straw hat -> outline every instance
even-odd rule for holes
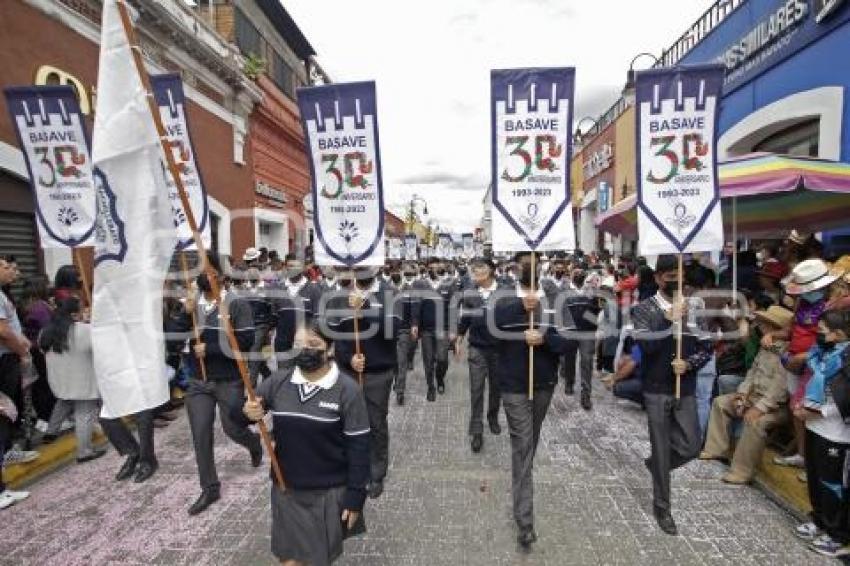
[[[261,253],[258,249],[253,247],[248,247],[245,251],[243,255],[243,261],[252,261],[256,260],[260,257]]]
[[[755,312],[756,319],[770,324],[778,328],[783,329],[790,326],[794,315],[792,311],[780,306],[774,305],[763,311],[759,311]]]
[[[819,259],[810,259],[801,262],[793,270],[785,287],[785,290],[788,295],[798,295],[825,288],[836,280],[839,276],[831,273],[829,268],[823,260]]]

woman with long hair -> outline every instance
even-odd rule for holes
[[[48,282],[42,277],[28,279],[24,282],[20,307],[20,317],[25,335],[30,341],[32,345],[31,352],[32,362],[38,378],[32,385],[30,391],[33,407],[39,420],[48,421],[50,417],[56,401],[47,381],[47,371],[44,353],[38,348],[37,341],[40,333],[49,323],[52,317],[53,308],[49,300]]]
[[[93,361],[90,323],[83,318],[79,299],[75,297],[60,300],[49,324],[42,331],[39,338],[39,346],[45,354],[49,383],[57,399],[45,436],[55,438],[63,421],[73,412],[75,421],[75,432],[77,440],[77,462],[81,463],[100,458],[106,451],[95,449],[92,443],[92,435],[99,408],[100,397],[96,382]]]

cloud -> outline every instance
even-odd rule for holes
[[[472,176],[466,176],[447,173],[420,173],[403,177],[396,180],[397,183],[407,185],[445,185],[448,189],[471,190],[482,190],[486,188],[486,182],[479,178]]]

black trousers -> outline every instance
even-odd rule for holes
[[[843,544],[850,542],[850,500],[845,472],[850,445],[835,443],[807,429],[805,441],[805,458],[808,490],[812,508],[812,521],[834,540]]]
[[[685,396],[677,401],[673,395],[644,393],[644,401],[648,420],[651,449],[651,457],[650,468],[653,480],[653,503],[656,510],[669,512],[671,507],[670,502],[670,482],[671,470],[681,467],[698,456],[701,446],[701,437],[697,415],[696,400],[694,396]]]
[[[100,423],[107,438],[116,450],[123,456],[137,455],[141,463],[157,464],[154,445],[154,423],[155,409],[149,409],[136,414],[135,418],[139,439],[137,440],[121,418],[113,419],[100,419]]]
[[[185,399],[201,489],[216,489],[220,487],[214,460],[214,430],[215,410],[218,405],[220,422],[225,433],[230,439],[253,452],[262,450],[259,435],[252,432],[248,427],[234,423],[230,416],[231,407],[242,405],[244,399],[243,386],[241,380],[227,381],[202,381],[192,378],[187,389]]]
[[[395,370],[391,369],[381,372],[364,372],[363,377],[363,391],[365,398],[370,426],[370,457],[371,477],[372,481],[382,481],[386,475],[388,469],[389,435],[388,419],[389,401]]]
[[[20,390],[21,380],[21,374],[20,359],[17,354],[7,353],[0,356],[0,392],[4,394],[14,401],[16,397],[16,393]],[[2,477],[2,462],[6,451],[11,447],[13,434],[13,424],[10,419],[0,415],[0,492],[5,491],[5,484]]]
[[[435,377],[437,385],[442,385],[449,366],[448,351],[449,344],[447,332],[443,330],[428,330],[420,333],[422,345],[422,354],[427,386],[432,390],[435,386]]]

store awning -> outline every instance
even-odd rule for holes
[[[815,232],[850,225],[850,164],[819,159],[785,156],[767,153],[755,153],[731,159],[719,165],[719,172],[724,224],[731,233],[732,211],[732,197],[736,199],[738,234],[751,237],[784,237],[792,229],[809,232]],[[621,201],[596,219],[598,229],[632,238],[637,236],[636,194]]]

